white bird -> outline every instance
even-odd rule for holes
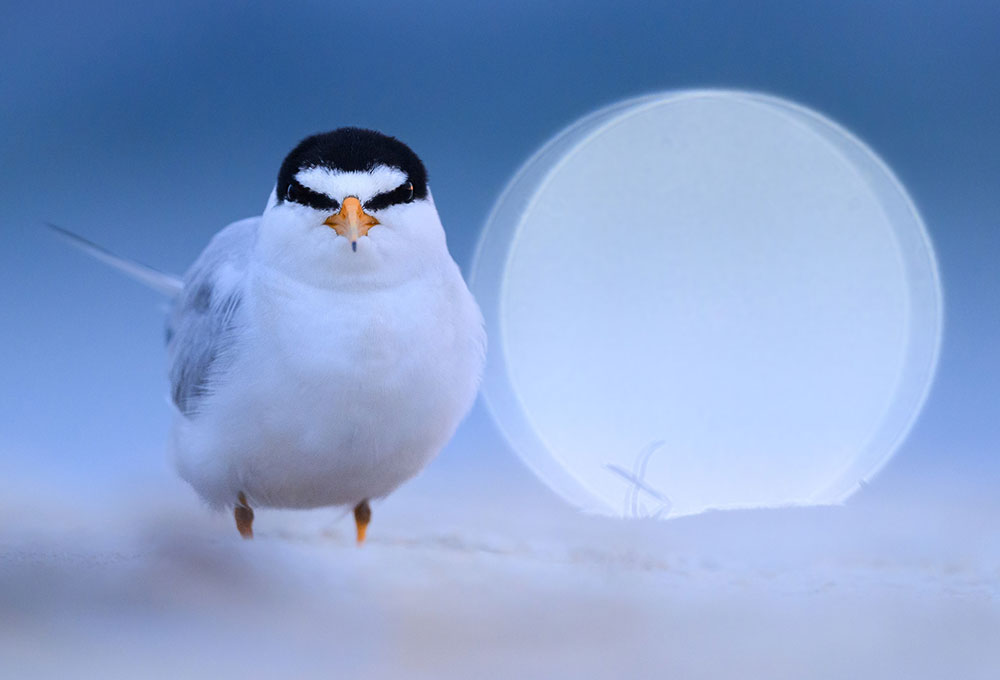
[[[168,323],[169,372],[174,413],[170,445],[179,473],[212,508],[232,508],[240,535],[252,538],[253,507],[302,508],[345,505],[354,508],[358,542],[363,542],[371,513],[368,501],[384,497],[416,474],[445,446],[475,398],[484,362],[486,338],[481,314],[450,254],[421,160],[404,143],[375,131],[343,128],[304,139],[285,159],[263,215],[230,224],[215,236],[181,281],[117,258],[74,236],[76,243],[156,288],[176,291]]]

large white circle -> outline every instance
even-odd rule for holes
[[[711,509],[840,502],[885,464],[907,433],[923,403],[935,369],[941,334],[941,295],[933,252],[921,219],[903,188],[880,159],[856,138],[821,115],[779,98],[744,92],[690,91],[652,95],[615,104],[584,118],[560,133],[526,163],[499,198],[479,244],[471,282],[485,314],[492,343],[483,387],[492,413],[519,455],[553,489],[580,508],[612,515],[677,516]]]

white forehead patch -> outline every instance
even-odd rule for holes
[[[406,181],[406,175],[399,169],[383,165],[379,165],[369,171],[342,172],[318,166],[301,170],[294,176],[298,182],[309,189],[326,195],[340,202],[347,196],[356,196],[362,203],[378,194],[390,191],[398,187]]]

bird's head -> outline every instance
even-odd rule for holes
[[[386,283],[410,275],[436,254],[447,253],[442,226],[428,188],[426,169],[417,155],[399,140],[375,131],[357,128],[342,128],[306,138],[288,154],[281,166],[275,188],[262,219],[257,248],[266,261],[291,276],[318,285],[339,285],[345,278],[373,276]]]

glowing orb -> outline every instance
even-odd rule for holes
[[[916,208],[886,165],[857,138],[817,113],[777,98],[744,92],[690,91],[655,95],[622,102],[592,114],[561,132],[527,162],[500,197],[480,241],[472,285],[486,315],[491,344],[484,390],[494,416],[517,453],[553,489],[580,508],[615,515],[674,517],[710,509],[841,502],[886,463],[908,432],[925,399],[935,368],[941,333],[941,294],[932,248]]]

